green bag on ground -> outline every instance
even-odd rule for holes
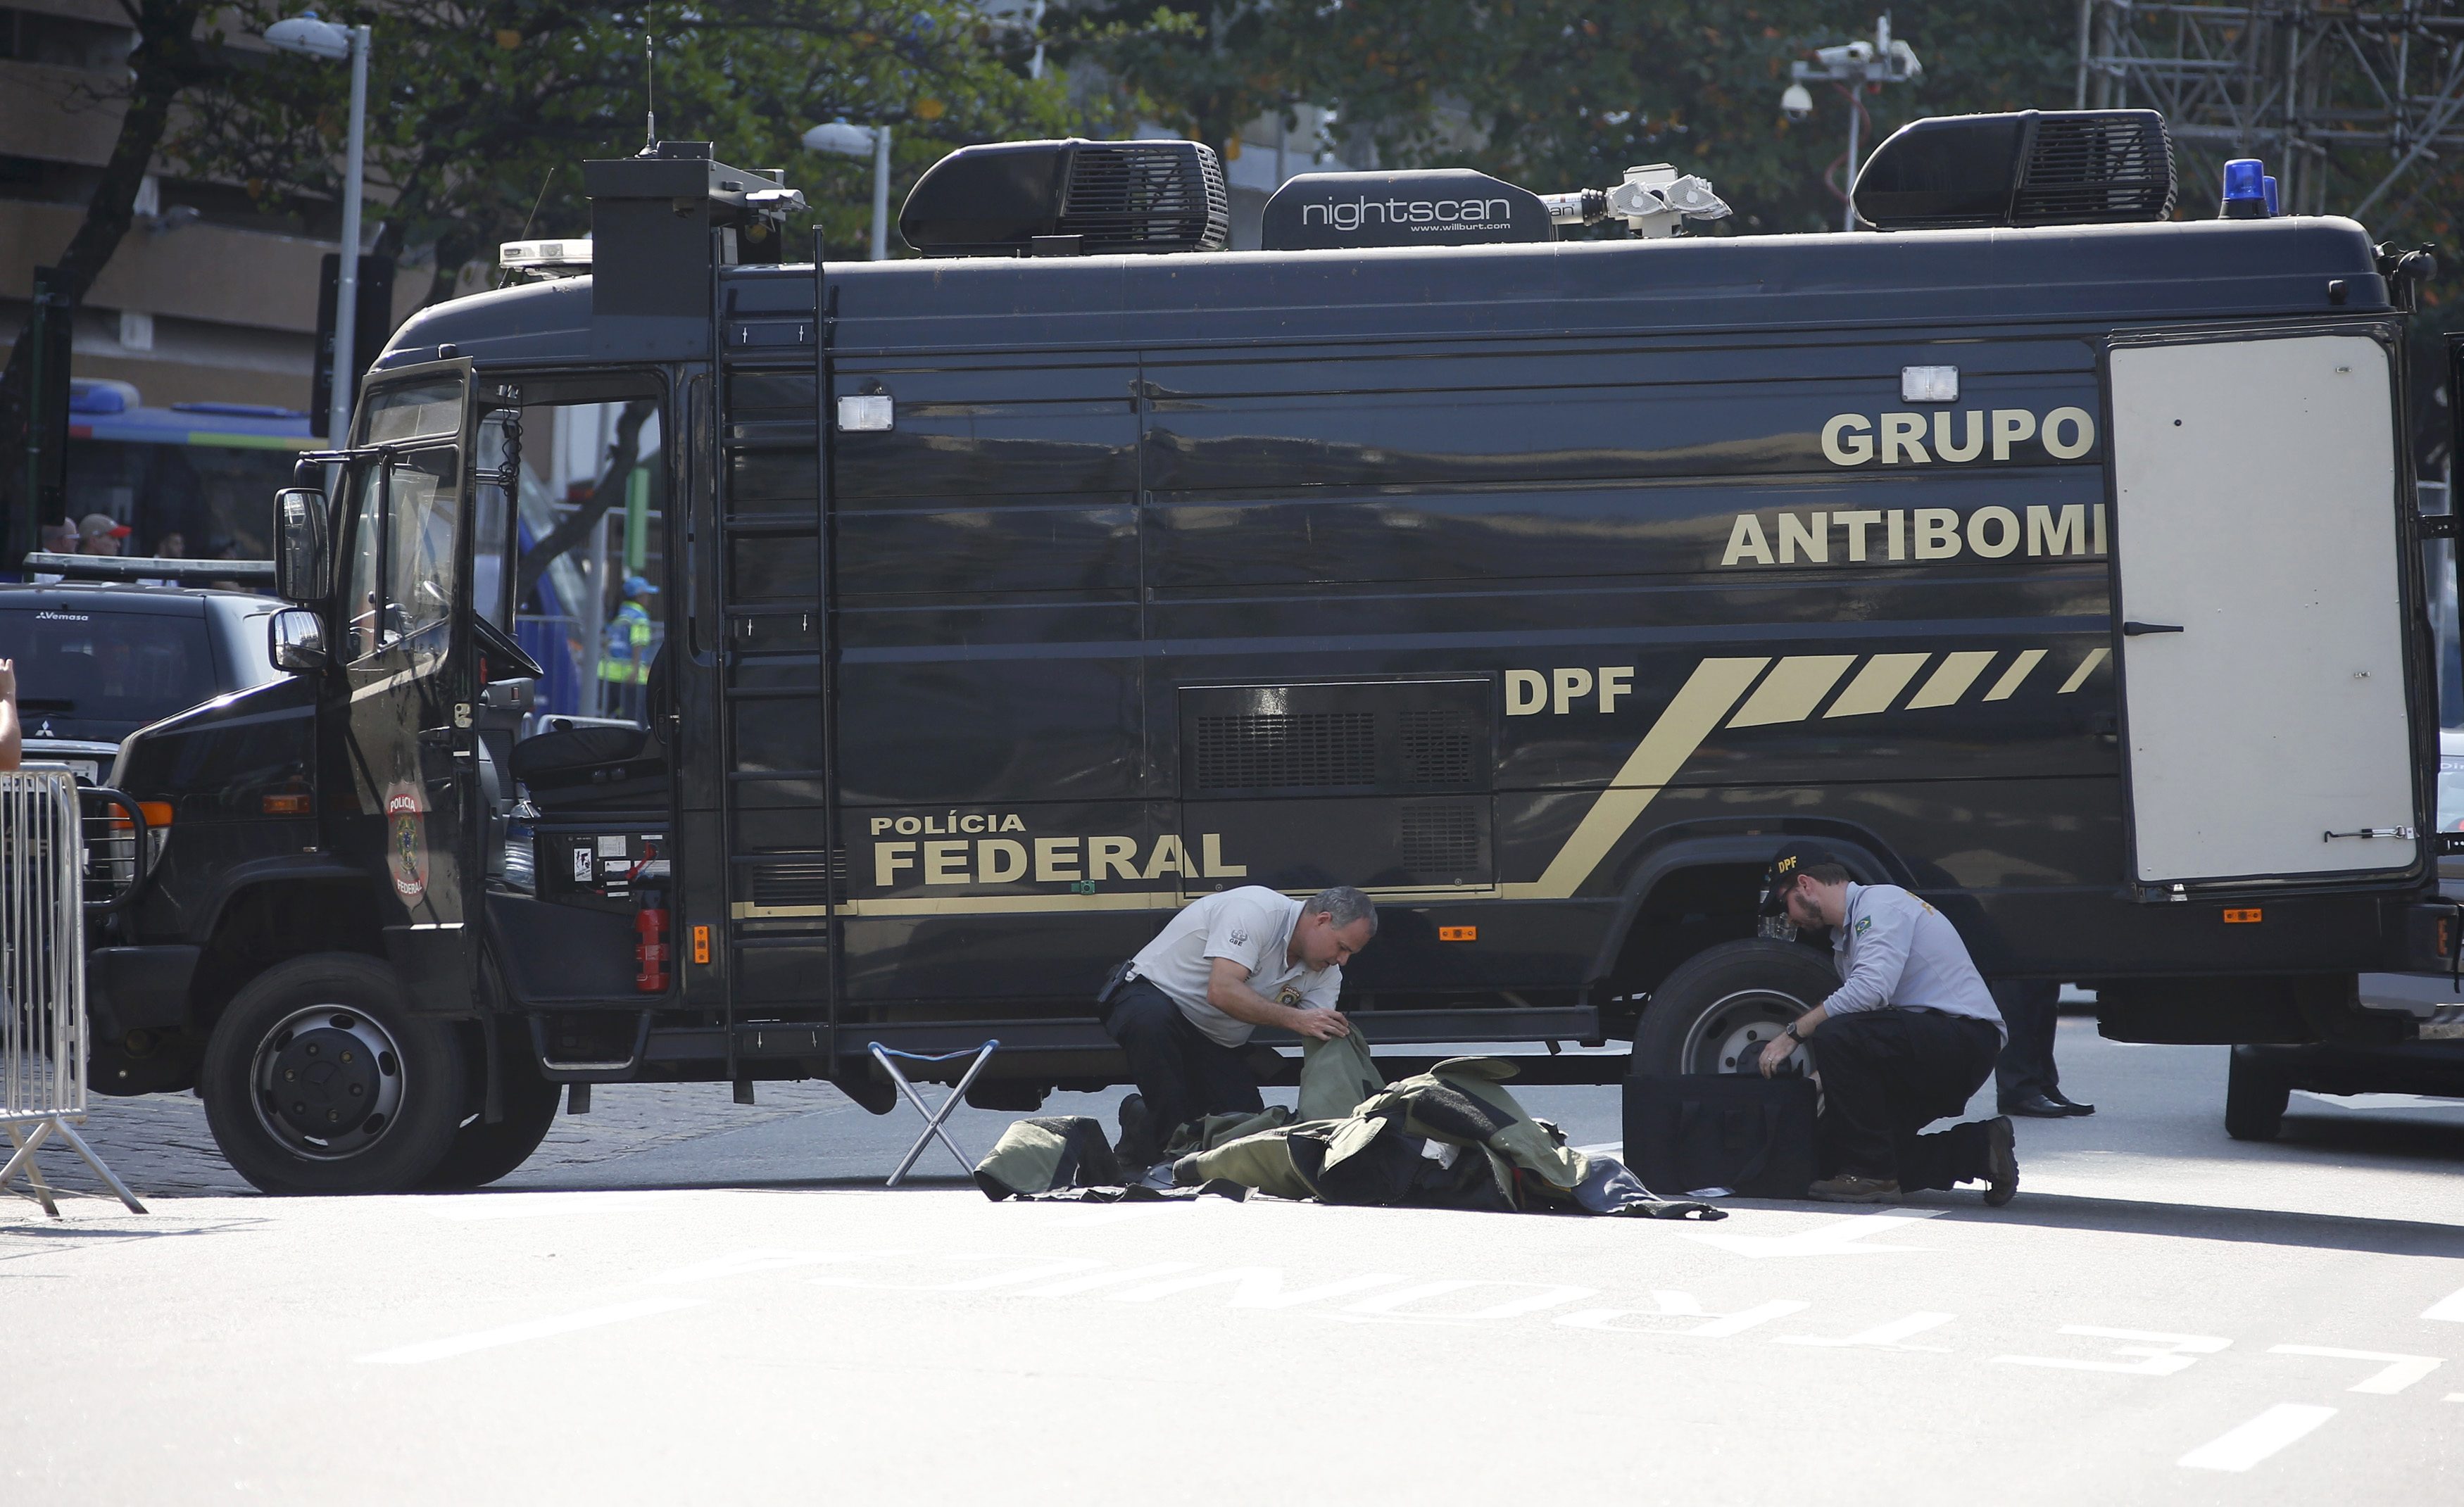
[[[1296,1121],[1331,1120],[1350,1116],[1360,1103],[1387,1088],[1387,1081],[1377,1069],[1365,1033],[1355,1020],[1349,1035],[1329,1040],[1306,1040],[1296,1107],[1291,1118]]]
[[[1276,1196],[1338,1204],[1402,1205],[1514,1210],[1549,1207],[1599,1213],[1721,1218],[1725,1212],[1696,1201],[1661,1199],[1614,1158],[1588,1155],[1567,1147],[1562,1133],[1527,1114],[1501,1083],[1519,1070],[1504,1059],[1455,1059],[1383,1089],[1340,1120],[1308,1120],[1257,1132],[1178,1159],[1174,1181],[1187,1187],[1224,1178]]]
[[[1217,1147],[1229,1142],[1303,1121],[1339,1119],[1351,1114],[1359,1103],[1384,1090],[1387,1082],[1376,1067],[1364,1033],[1357,1026],[1345,1037],[1304,1041],[1296,1110],[1273,1104],[1258,1112],[1236,1111],[1210,1115],[1177,1127],[1160,1147],[1167,1161]]]
[[[979,1189],[992,1200],[1042,1193],[1060,1187],[1118,1186],[1124,1178],[1100,1121],[1084,1116],[1022,1118],[1006,1128],[988,1155],[976,1166],[973,1175]]]

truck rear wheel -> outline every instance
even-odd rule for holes
[[[2266,1142],[2277,1139],[2289,1102],[2290,1084],[2282,1076],[2270,1068],[2249,1047],[2237,1046],[2231,1051],[2224,1118],[2229,1137],[2237,1140]]]
[[[1727,942],[1700,952],[1678,967],[1651,995],[1635,1040],[1632,1070],[1637,1074],[1675,1075],[1757,1072],[1756,1058],[1773,1037],[1837,988],[1837,974],[1819,955],[1800,945],[1765,939]],[[1804,1074],[1811,1066],[1805,1047],[1793,1054],[1797,1073]]]
[[[530,1059],[530,1045],[523,1033],[508,1029],[500,1062],[503,1119],[491,1125],[476,1112],[459,1126],[442,1161],[420,1183],[421,1188],[436,1190],[469,1190],[491,1184],[520,1167],[539,1146],[553,1125],[560,1105],[561,1085],[541,1079]]]
[[[258,1190],[275,1194],[328,1194],[392,1191],[413,1187],[440,1163],[453,1138],[463,1097],[464,1056],[451,1024],[409,1013],[399,977],[385,963],[357,953],[322,953],[288,961],[263,972],[239,992],[215,1026],[201,1066],[199,1083],[215,1141],[234,1168]]]

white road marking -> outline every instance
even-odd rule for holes
[[[2311,1405],[2279,1404],[2179,1458],[2180,1467],[2239,1473],[2251,1469],[2311,1432],[2336,1414],[2337,1409]]]
[[[412,1344],[358,1358],[362,1364],[413,1365],[665,1313],[707,1304],[704,1299],[673,1297],[634,1300]]]
[[[1164,1261],[1137,1266],[1111,1269],[1023,1290],[1018,1296],[1040,1298],[1067,1296],[1085,1293],[1103,1286],[1142,1278],[1150,1278],[1190,1270],[1197,1263],[1178,1261]]]
[[[1622,1140],[1576,1147],[1571,1148],[1583,1154],[1592,1155],[1621,1156],[1623,1146]]]
[[[2464,1322],[2464,1290],[2460,1290],[2435,1303],[2422,1314],[2423,1320],[2457,1322]]]
[[[1589,1308],[1558,1316],[1552,1321],[1559,1325],[1616,1333],[1659,1333],[1708,1338],[1725,1338],[1810,1308],[1810,1302],[1784,1299],[1724,1316],[1708,1313],[1691,1294],[1662,1290],[1652,1294],[1658,1310]],[[1670,1318],[1699,1318],[1706,1321],[1691,1327],[1670,1329],[1648,1321]],[[1640,1323],[1622,1323],[1616,1321],[1627,1318],[1642,1320]]]
[[[1281,1267],[1236,1267],[1169,1278],[1107,1297],[1115,1301],[1151,1301],[1204,1287],[1229,1284],[1233,1290],[1227,1301],[1230,1307],[1272,1309],[1287,1308],[1362,1292],[1407,1279],[1396,1274],[1366,1273],[1309,1287],[1286,1290]]]
[[[1428,1318],[1458,1321],[1497,1320],[1524,1316],[1598,1294],[1596,1288],[1537,1283],[1507,1279],[1456,1279],[1431,1280],[1372,1297],[1345,1306],[1344,1313],[1396,1317],[1398,1309],[1422,1300],[1483,1287],[1540,1289],[1519,1297],[1507,1298],[1469,1311],[1399,1316],[1412,1319]]]
[[[2199,1356],[2222,1352],[2233,1343],[2224,1338],[2141,1331],[2067,1323],[2058,1331],[2065,1334],[2141,1342],[2115,1347],[2115,1353],[2140,1359],[2117,1361],[2007,1355],[1993,1357],[1997,1363],[2136,1375],[2172,1375],[2189,1367]]]
[[[847,1253],[831,1253],[765,1248],[753,1248],[699,1262],[645,1278],[646,1283],[667,1285],[691,1284],[730,1277],[765,1273],[836,1261],[872,1259],[907,1254],[899,1249]]]
[[[1923,1250],[1926,1248],[1870,1244],[1870,1237],[1922,1220],[1937,1217],[1944,1210],[1908,1210],[1890,1212],[1851,1216],[1780,1237],[1732,1234],[1711,1229],[1683,1228],[1679,1234],[1741,1256],[1756,1258],[1889,1253]]]
[[[2437,1358],[2296,1344],[2271,1345],[2270,1353],[2368,1362],[2388,1363],[2382,1368],[2346,1389],[2353,1392],[2386,1395],[2396,1394],[2444,1364]]]
[[[1779,1337],[1776,1343],[1825,1347],[1875,1347],[1899,1350],[1924,1350],[1938,1353],[1949,1353],[1941,1347],[1909,1345],[1900,1343],[1910,1337],[1952,1321],[1956,1316],[1948,1313],[1917,1312],[1896,1321],[1843,1338],[1796,1335]]]

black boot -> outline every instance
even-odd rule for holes
[[[1118,1112],[1121,1133],[1115,1147],[1115,1154],[1127,1178],[1133,1181],[1162,1158],[1146,1103],[1141,1095],[1133,1093],[1123,1098]]]

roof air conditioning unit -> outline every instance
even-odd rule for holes
[[[1853,199],[1860,217],[1882,229],[1991,226],[2016,227],[2163,220],[2170,217],[2177,190],[2173,150],[2162,115],[2153,110],[2032,112],[1921,119],[1903,127],[1876,148],[1857,176]]]

